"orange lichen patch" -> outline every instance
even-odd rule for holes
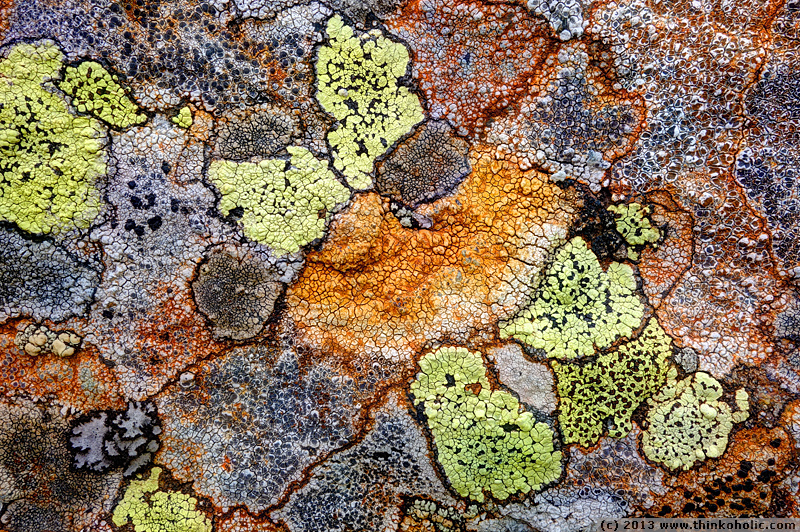
[[[459,134],[469,134],[482,131],[488,118],[497,114],[527,90],[528,79],[537,73],[543,58],[553,45],[548,37],[549,27],[541,20],[535,18],[522,7],[505,5],[489,5],[476,1],[414,0],[406,5],[403,10],[390,16],[386,22],[389,30],[404,39],[414,52],[413,73],[427,99],[432,119],[445,118],[454,124]]]
[[[537,275],[552,248],[563,241],[576,210],[573,195],[554,186],[541,172],[522,172],[516,164],[499,160],[487,152],[475,151],[471,154],[473,172],[461,185],[455,195],[418,208],[418,214],[431,218],[431,230],[405,229],[391,213],[387,201],[372,193],[356,196],[351,207],[333,222],[330,237],[319,252],[309,253],[305,270],[287,292],[287,315],[295,322],[300,339],[317,349],[402,360],[421,350],[427,342],[446,339],[464,340],[480,330],[494,327],[498,320],[509,318],[524,302],[533,278]]]
[[[0,331],[0,394],[9,397],[24,394],[30,397],[54,399],[59,404],[83,411],[101,409],[124,409],[125,402],[118,388],[113,371],[100,361],[96,347],[85,343],[72,357],[62,358],[51,353],[34,356],[24,353],[15,343],[17,328],[7,323]]]
[[[14,4],[14,0],[0,0],[0,39],[2,39],[9,27],[9,14],[10,14]]]
[[[785,427],[794,438],[795,446],[800,446],[800,400],[797,399],[787,403],[781,416],[780,421],[781,426]]]
[[[653,307],[658,309],[670,291],[691,266],[693,247],[693,221],[690,212],[680,208],[668,192],[658,191],[648,195],[646,202],[654,208],[650,217],[655,225],[661,229],[662,241],[655,247],[647,247],[642,252],[638,270],[643,279],[643,289]]]
[[[742,430],[735,435],[727,452],[718,460],[709,460],[698,469],[685,472],[669,480],[672,490],[658,500],[648,513],[662,517],[712,517],[716,518],[767,515],[773,499],[773,487],[788,473],[794,453],[792,438],[781,428],[768,429],[757,428]]]
[[[213,337],[202,316],[197,311],[187,288],[186,292],[172,293],[171,298],[157,297],[162,302],[154,307],[149,319],[134,322],[126,344],[135,356],[126,356],[126,360],[116,366],[115,370],[127,396],[137,400],[142,400],[156,393],[169,381],[175,378],[184,368],[205,357],[225,350],[224,345],[214,341]]]
[[[254,517],[245,511],[240,509],[235,509],[228,515],[218,519],[215,525],[216,532],[283,532],[286,530],[284,526],[272,524],[268,519],[259,519]]]
[[[774,349],[770,325],[779,311],[786,307],[791,297],[787,284],[776,269],[770,245],[770,238],[765,222],[750,209],[730,175],[715,178],[706,174],[694,173],[685,177],[680,192],[673,190],[672,195],[683,208],[692,210],[694,219],[694,245],[692,266],[675,286],[656,311],[661,325],[680,347],[692,347],[699,352],[699,368],[721,378],[739,362],[749,365],[758,364],[770,356]]]

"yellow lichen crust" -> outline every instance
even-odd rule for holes
[[[136,124],[142,124],[147,120],[147,116],[138,112],[138,107],[128,96],[118,82],[118,77],[109,73],[103,66],[96,62],[87,61],[81,63],[76,67],[69,67],[65,69],[64,80],[59,84],[59,88],[72,97],[72,104],[79,112],[88,113],[115,127],[124,128]]]
[[[188,106],[184,106],[179,110],[178,114],[171,119],[171,121],[180,127],[187,129],[191,126],[193,122],[193,118],[191,110]]]
[[[646,217],[651,213],[652,209],[637,203],[613,205],[608,207],[608,210],[616,215],[616,229],[623,237],[629,246],[643,246],[647,244],[652,244],[658,241],[661,235],[658,229],[652,225],[651,221]],[[628,257],[632,260],[638,260],[638,252],[628,249]]]
[[[135,532],[211,532],[212,524],[205,514],[196,508],[198,502],[195,498],[183,493],[159,491],[159,477],[162,470],[158,467],[153,467],[149,479],[132,481],[123,498],[115,508],[112,519],[113,523],[120,527],[132,522]]]
[[[222,195],[219,209],[226,216],[235,208],[243,208],[242,221],[245,235],[255,241],[268,245],[280,254],[297,252],[301,247],[322,236],[333,209],[349,199],[349,191],[338,182],[326,163],[318,160],[305,148],[289,146],[288,151],[291,155],[290,167],[286,169],[287,161],[283,159],[271,159],[255,163],[237,163],[229,161],[214,161],[209,168],[209,178],[219,189]]]
[[[62,53],[52,44],[18,44],[0,63],[0,219],[16,223],[21,229],[33,233],[58,233],[75,228],[87,228],[99,213],[101,199],[95,183],[106,172],[103,126],[92,118],[75,116],[50,84],[62,66]]]
[[[637,339],[622,345],[616,350],[599,355],[596,360],[584,364],[552,362],[552,366],[558,381],[557,387],[559,398],[559,420],[565,443],[578,443],[587,447],[595,444],[603,433],[605,421],[609,422],[609,435],[618,438],[626,437],[632,427],[630,418],[637,407],[664,384],[668,370],[671,340],[663,331],[655,319],[651,319],[647,326]]]
[[[408,50],[401,44],[392,42],[376,30],[358,38],[337,14],[328,21],[327,30],[330,42],[320,49],[316,67],[318,83],[317,98],[323,108],[338,120],[338,127],[326,135],[334,156],[334,167],[343,173],[354,189],[365,189],[372,185],[371,175],[375,158],[383,154],[415,125],[424,119],[418,97],[405,87],[398,86],[397,80],[405,74],[409,59]]]
[[[595,255],[580,237],[576,237],[558,251],[542,282],[528,307],[510,321],[501,323],[501,337],[513,337],[537,349],[544,349],[551,358],[570,359],[594,354],[595,348],[602,349],[611,345],[617,338],[630,335],[642,322],[644,310],[642,303],[634,293],[636,282],[631,268],[625,264],[613,263],[604,271]]]
[[[647,426],[643,435],[642,448],[648,459],[662,464],[670,469],[688,469],[697,461],[721,456],[727,447],[728,436],[734,424],[746,420],[749,415],[748,395],[744,389],[737,390],[735,397],[737,411],[732,411],[728,404],[719,400],[723,393],[721,384],[706,372],[698,372],[677,382],[677,372],[674,368],[669,373],[667,386],[649,401],[650,407],[646,420]]]
[[[483,502],[485,491],[501,501],[516,493],[527,493],[555,480],[560,476],[562,452],[554,450],[552,429],[545,423],[536,421],[530,412],[523,412],[517,399],[510,393],[498,390],[492,391],[481,355],[462,348],[444,347],[420,359],[420,372],[411,387],[415,405],[424,405],[425,412],[438,452],[438,459],[453,487],[462,496]]]

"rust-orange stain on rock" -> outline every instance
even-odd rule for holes
[[[387,28],[407,42],[413,52],[414,76],[429,103],[431,118],[448,118],[461,134],[480,132],[491,118],[499,113],[527,91],[529,79],[537,73],[543,59],[554,44],[549,36],[550,29],[544,21],[533,16],[523,7],[504,4],[490,4],[474,1],[415,0],[387,19]]]
[[[717,177],[702,173],[691,173],[684,178],[680,188],[668,187],[675,202],[672,206],[664,200],[656,210],[656,220],[666,220],[667,232],[664,249],[644,251],[640,268],[644,281],[644,290],[652,300],[661,325],[680,347],[691,347],[700,353],[700,369],[722,378],[738,363],[756,365],[770,357],[774,350],[774,341],[770,329],[776,315],[787,307],[792,297],[790,282],[777,266],[770,243],[770,235],[764,220],[748,206],[742,192],[728,173]],[[665,273],[665,265],[676,268],[674,272]],[[691,255],[691,267],[687,268]]]
[[[23,395],[35,398],[54,398],[61,404],[82,411],[101,409],[124,409],[125,403],[113,371],[101,361],[96,347],[85,340],[74,355],[63,358],[51,353],[32,356],[22,351],[14,342],[18,332],[16,319],[0,326],[0,395],[8,397]],[[56,331],[61,330],[54,326]]]
[[[428,342],[447,339],[463,341],[480,331],[492,331],[498,320],[508,318],[524,302],[532,280],[547,259],[550,250],[562,242],[576,210],[574,196],[551,183],[546,175],[533,171],[522,172],[516,164],[496,159],[489,151],[474,150],[471,155],[473,171],[452,196],[418,208],[417,213],[433,222],[429,230],[404,228],[390,210],[388,201],[371,192],[357,196],[348,210],[338,216],[321,251],[308,254],[306,268],[288,291],[286,311],[298,329],[299,337],[311,347],[325,351],[396,360],[408,359]]]

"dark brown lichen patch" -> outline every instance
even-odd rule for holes
[[[217,142],[217,150],[220,157],[224,159],[239,161],[247,160],[253,157],[268,157],[276,154],[283,150],[298,133],[298,119],[289,112],[276,107],[260,106],[230,116],[223,120],[219,128],[219,134]]]
[[[451,192],[471,170],[468,157],[469,144],[457,136],[446,122],[436,122],[424,124],[416,134],[399,145],[378,167],[376,190],[383,195],[387,195],[403,204],[413,207],[421,203],[430,202]]]
[[[275,302],[281,293],[283,285],[278,280],[278,275],[274,270],[254,256],[245,252],[228,249],[213,252],[205,263],[201,264],[197,277],[192,284],[194,298],[199,310],[212,322],[215,336],[239,340],[251,338],[259,333],[273,311]]]

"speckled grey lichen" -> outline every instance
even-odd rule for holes
[[[256,347],[238,348],[210,362],[203,363],[189,386],[172,385],[157,399],[163,430],[160,462],[168,466],[179,479],[193,482],[197,493],[209,497],[219,506],[245,505],[251,512],[259,512],[277,503],[291,482],[300,480],[304,469],[326,454],[349,443],[354,435],[354,425],[361,408],[354,393],[353,383],[321,364],[302,369],[295,353],[289,350],[261,345]]]
[[[415,422],[398,404],[397,398],[392,396],[375,415],[375,426],[360,443],[343,452],[335,454],[322,465],[312,470],[307,484],[292,496],[286,506],[271,516],[276,519],[284,521],[292,532],[313,532],[323,530],[330,532],[342,532],[350,530],[389,530],[398,514],[405,498],[416,495],[430,497],[448,504],[456,504],[439,480],[427,454],[427,444],[424,436]],[[338,519],[332,522],[330,516],[338,512]]]
[[[83,260],[49,240],[37,241],[25,239],[15,231],[4,227],[0,227],[0,323],[11,317],[29,316],[38,321],[44,320],[61,321],[71,317],[83,315],[87,310],[100,280],[101,265]]]

